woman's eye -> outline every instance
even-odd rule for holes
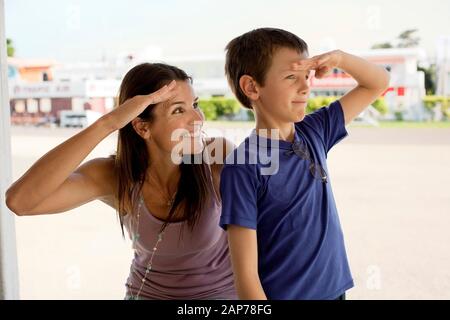
[[[196,102],[193,104],[193,108],[195,109],[199,108],[198,102]]]
[[[287,79],[296,79],[295,75],[290,75],[285,78]]]
[[[181,113],[183,112],[183,108],[179,107],[175,109],[172,113],[172,114],[176,114]]]

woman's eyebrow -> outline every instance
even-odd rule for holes
[[[177,104],[185,104],[185,102],[183,101],[176,101],[172,102],[168,105],[171,106]]]
[[[186,104],[185,101],[176,101],[169,103],[169,107],[176,104],[180,104],[184,105]],[[199,97],[197,97],[194,99],[194,103],[198,101],[199,99]]]

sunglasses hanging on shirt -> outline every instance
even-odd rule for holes
[[[292,145],[292,149],[284,153],[287,155],[295,154],[299,157],[304,160],[306,160],[310,162],[309,166],[309,170],[313,177],[320,180],[324,183],[327,183],[327,174],[325,170],[320,164],[316,163],[315,162],[311,157],[309,152],[305,144],[300,141],[295,141]]]

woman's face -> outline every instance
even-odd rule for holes
[[[201,131],[204,119],[204,115],[199,108],[197,103],[198,97],[195,96],[192,86],[189,81],[176,80],[177,86],[174,88],[172,97],[167,101],[157,104],[153,112],[153,120],[150,124],[150,135],[151,133],[150,143],[154,143],[158,148],[164,152],[175,153],[179,155],[184,154],[194,154],[199,153],[204,149]]]

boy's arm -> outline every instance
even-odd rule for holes
[[[376,65],[361,58],[341,51],[337,51],[341,56],[339,63],[336,67],[341,69],[354,78],[359,84],[349,92],[339,99],[344,113],[345,123],[347,125],[384,92],[389,86],[390,75],[383,67]]]
[[[256,230],[234,225],[228,225],[227,229],[229,245],[236,287],[239,299],[244,300],[267,300],[259,278],[258,269],[258,256]]]
[[[372,63],[362,58],[347,53],[340,50],[334,50],[311,58],[303,59],[293,63],[292,70],[315,70],[315,77],[319,79],[332,72],[333,68],[338,68],[343,70],[355,79],[358,83],[356,87],[339,99],[344,113],[345,125],[348,124],[383,93],[389,85],[390,77],[389,73],[382,67]]]

